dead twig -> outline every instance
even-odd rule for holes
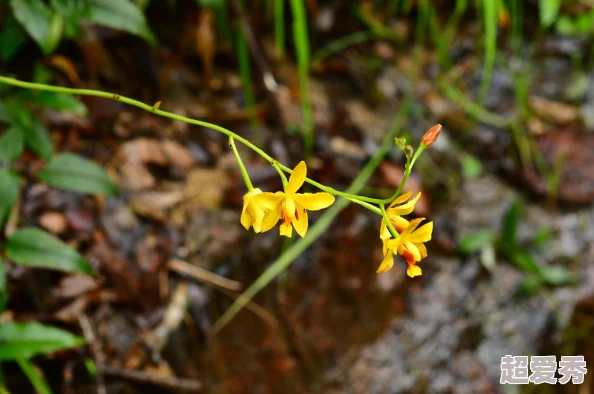
[[[202,385],[199,381],[192,379],[182,378],[167,376],[160,376],[152,372],[148,372],[118,368],[115,367],[103,366],[103,371],[106,376],[108,376],[130,380],[141,383],[149,384],[171,390],[179,390],[189,392],[200,392]]]
[[[241,283],[233,280],[231,280],[189,263],[177,258],[174,258],[168,261],[168,268],[173,271],[190,276],[194,278],[214,285],[227,290],[237,291],[241,289],[242,287]]]
[[[97,394],[107,394],[104,378],[103,368],[102,367],[105,362],[105,358],[101,349],[101,347],[95,335],[92,324],[86,314],[84,314],[79,317],[79,324],[85,338],[89,344],[90,348],[96,367]]]

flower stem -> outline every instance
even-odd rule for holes
[[[276,169],[280,176],[283,184],[283,188],[285,191],[288,183],[288,182],[286,177],[284,173],[280,167],[281,167],[279,163],[276,161],[275,160],[272,164],[275,169]]]
[[[379,205],[379,206],[381,210],[381,213],[385,221],[390,232],[394,238],[398,238],[400,236],[396,230],[393,226],[389,217],[386,212],[384,203]]]
[[[389,203],[399,196],[402,192],[402,190],[407,181],[415,162],[425,148],[421,144],[411,159],[407,158],[407,162],[405,168],[405,172],[402,180],[399,187],[394,194],[390,197],[386,199],[380,201],[380,205],[383,204]]]
[[[253,190],[253,186],[251,182],[251,180],[247,171],[242,161],[235,145],[233,136],[229,136],[229,145],[232,149],[234,153],[239,167],[245,183],[248,190],[249,191]]]

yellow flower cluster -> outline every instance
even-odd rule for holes
[[[257,188],[252,189],[243,198],[244,203],[240,221],[247,230],[253,225],[255,233],[265,232],[273,228],[279,220],[283,220],[280,226],[280,234],[291,238],[293,226],[300,237],[305,237],[308,227],[308,219],[307,210],[318,210],[326,208],[334,202],[335,198],[331,194],[323,192],[315,193],[296,193],[305,181],[307,170],[305,162],[301,161],[294,169],[285,188],[284,192],[280,191],[275,193],[263,192]]]
[[[413,200],[407,201],[413,193],[409,192],[402,195],[392,202],[386,213],[392,225],[399,235],[397,238],[392,238],[387,224],[383,218],[380,227],[380,237],[383,243],[383,248],[384,258],[377,271],[379,273],[385,272],[392,268],[393,264],[393,255],[398,255],[402,256],[407,264],[407,275],[411,278],[422,275],[422,269],[416,264],[428,255],[424,242],[430,241],[433,228],[433,222],[429,222],[419,227],[424,218],[413,219],[409,221],[401,216],[409,214],[414,210],[414,205],[421,195],[419,192]]]

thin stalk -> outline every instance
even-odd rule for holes
[[[313,114],[310,100],[308,71],[310,63],[309,46],[307,24],[306,13],[303,0],[291,0],[293,16],[293,30],[298,68],[303,124],[304,150],[306,161],[312,156],[314,146],[313,123]]]
[[[488,93],[495,62],[497,39],[497,2],[493,0],[483,2],[485,33],[484,39],[485,53],[484,64],[482,78],[478,96],[478,103],[482,105]]]
[[[358,44],[368,41],[385,38],[383,36],[379,35],[374,31],[359,31],[340,38],[332,42],[315,52],[312,57],[312,63],[315,64],[335,54],[340,52],[349,47]]]
[[[53,394],[50,388],[45,381],[45,379],[36,371],[34,366],[30,360],[23,358],[19,358],[16,360],[21,369],[35,389],[38,394]]]
[[[285,52],[285,35],[284,12],[284,6],[285,0],[274,0],[274,30],[275,44],[278,54],[279,58],[283,59]]]
[[[276,162],[272,163],[273,167],[276,169],[278,173],[281,178],[283,186],[283,188],[285,191],[288,184],[288,183],[287,179],[284,173],[280,167],[279,163],[275,161]]]
[[[380,204],[381,214],[382,212],[383,220],[385,221],[390,232],[394,238],[398,238],[400,236],[393,226],[389,217],[386,212],[384,204]]]
[[[261,137],[259,124],[255,109],[255,97],[252,82],[249,52],[244,32],[240,28],[237,31],[237,51],[239,70],[241,78],[246,107],[249,112],[250,123],[254,132],[254,137],[256,141],[261,142]]]
[[[241,159],[234,142],[234,138],[233,137],[229,137],[229,145],[232,149],[234,153],[243,178],[247,188],[249,191],[253,190],[253,186],[251,182],[251,180],[247,171]]]

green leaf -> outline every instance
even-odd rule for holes
[[[21,128],[17,126],[12,126],[7,129],[4,132],[0,137],[0,162],[9,163],[17,159],[22,153],[24,149],[24,136]]]
[[[51,12],[48,6],[41,0],[9,0],[15,17],[29,34],[36,42],[45,54],[49,54],[53,48],[50,35],[50,26]]]
[[[540,277],[536,276],[530,276],[521,284],[519,289],[520,293],[527,295],[530,295],[535,293],[542,287],[543,283],[542,279]]]
[[[51,185],[58,188],[84,193],[95,194],[104,194],[113,195],[117,194],[117,187],[99,165],[89,160],[74,154],[68,153],[64,153],[53,158],[44,169],[39,172],[39,178]]]
[[[40,229],[31,227],[26,227],[18,230],[9,238],[6,244],[6,249],[7,257],[15,263],[27,266],[37,266],[69,272],[77,272],[92,275],[93,271],[88,261],[81,256],[78,252],[59,239]]]
[[[510,258],[511,262],[524,272],[532,273],[535,274],[540,275],[542,267],[536,263],[536,261],[533,256],[526,252],[521,250],[514,250],[511,254]]]
[[[21,27],[11,14],[3,22],[4,25],[0,34],[0,41],[2,44],[0,47],[0,60],[5,62],[10,60],[23,46],[27,40],[27,36]]]
[[[50,20],[48,33],[47,44],[48,52],[53,52],[58,46],[61,40],[62,36],[64,32],[64,17],[61,13],[57,12],[53,12]]]
[[[569,284],[575,282],[575,276],[572,272],[567,269],[563,267],[553,266],[548,267],[543,267],[540,273],[543,280],[548,284],[554,286],[560,286]]]
[[[540,20],[541,26],[546,27],[551,26],[556,20],[559,13],[560,8],[562,1],[560,0],[540,0]]]
[[[11,208],[13,204],[17,201],[20,190],[20,182],[19,177],[17,173],[7,168],[0,168],[0,207],[6,207]]]
[[[36,104],[59,111],[65,111],[74,113],[82,116],[86,116],[88,112],[86,106],[79,100],[72,95],[53,92],[24,90],[20,96],[25,99]]]
[[[0,255],[0,313],[3,312],[9,299],[6,277],[6,268],[5,263]]]
[[[129,0],[86,0],[83,2],[74,2],[66,0],[52,0],[53,7],[66,15],[66,19],[86,19],[99,24],[116,29],[125,31],[143,38],[151,44],[155,44],[156,40],[154,35],[149,28],[144,15],[139,7]]]
[[[32,150],[42,158],[47,160],[50,159],[53,154],[53,143],[49,132],[43,123],[38,118],[31,118],[29,125],[24,125],[22,130],[27,144]]]
[[[7,322],[0,324],[0,361],[14,360],[19,358],[28,359],[40,354],[45,354],[80,346],[86,343],[84,339],[58,328],[44,325],[36,322],[24,323]]]
[[[4,103],[0,102],[0,122],[5,123],[11,124],[13,122],[13,118],[10,114],[10,112]]]
[[[459,247],[459,251],[464,254],[470,254],[476,252],[480,250],[489,243],[493,243],[496,237],[496,234],[489,230],[484,229],[470,233],[463,238],[460,242]]]
[[[482,171],[482,167],[481,163],[478,159],[473,156],[469,155],[464,155],[462,161],[462,171],[464,178],[469,179],[473,179],[479,176]]]
[[[516,239],[517,229],[520,217],[521,217],[522,205],[520,201],[515,201],[511,206],[505,216],[503,222],[502,236],[502,240],[503,244],[507,247],[512,247],[517,244]]]

